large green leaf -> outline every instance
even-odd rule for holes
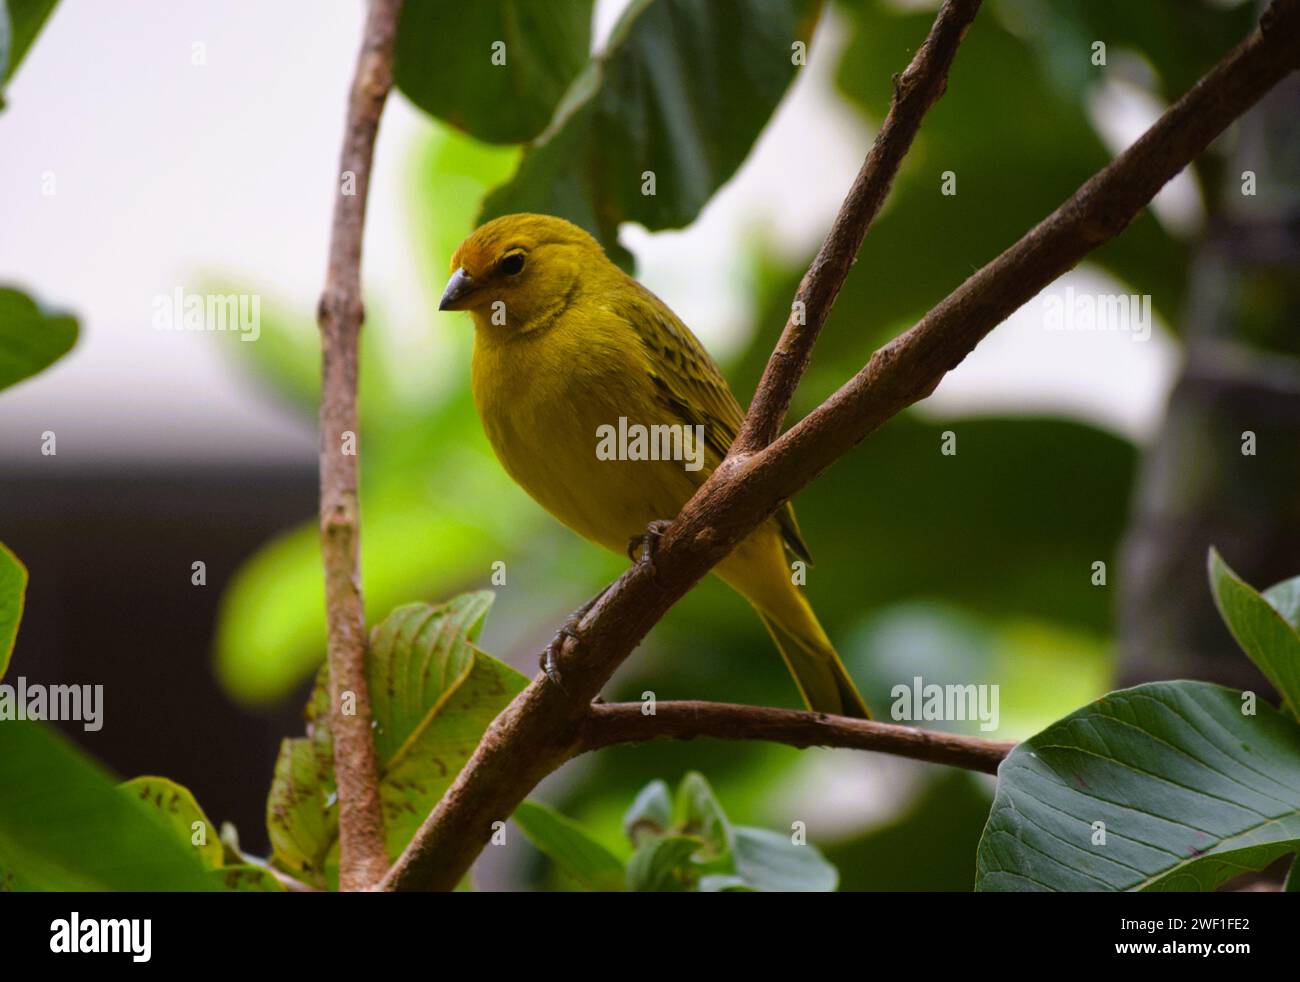
[[[443,0],[406,3],[399,23],[394,61],[394,81],[409,99],[427,112],[489,142],[518,143],[533,138],[544,129],[562,95],[587,62],[590,45],[593,0],[475,0],[466,4]]]
[[[977,854],[977,890],[1212,890],[1240,873],[1259,870],[1300,847],[1300,726],[1265,703],[1255,703],[1256,715],[1247,715],[1245,694],[1207,683],[1167,681],[1119,691],[1073,713],[1017,747],[1000,766],[996,796]]]
[[[634,220],[653,230],[690,224],[712,195],[739,167],[794,76],[792,45],[808,40],[820,9],[820,0],[634,0],[613,31],[606,52],[591,62],[565,95],[547,129],[528,148],[515,176],[486,200],[483,219],[515,212],[542,212],[568,218],[599,237],[611,255],[623,256],[617,245],[618,223]],[[654,194],[644,193],[647,171],[654,173]]]
[[[381,794],[389,855],[395,859],[468,759],[489,723],[529,681],[522,675],[473,646],[493,596],[490,592],[465,594],[441,605],[412,604],[397,608],[373,630],[368,661],[368,679],[376,745],[381,771]],[[276,864],[318,886],[331,880],[331,854],[337,847],[337,810],[327,720],[328,702],[326,674],[322,671],[308,708],[309,736],[283,741],[268,802],[268,826]]]
[[[1237,642],[1283,698],[1285,706],[1295,715],[1300,707],[1300,631],[1282,613],[1293,601],[1291,581],[1276,586],[1271,592],[1280,609],[1246,583],[1227,565],[1217,551],[1211,548],[1208,559],[1209,575],[1215,601],[1224,620]]]
[[[623,862],[577,823],[544,804],[526,800],[516,809],[513,818],[528,839],[560,868],[588,889],[600,891],[619,891],[624,889],[625,871]]]
[[[0,287],[0,390],[39,372],[68,352],[76,341],[78,329],[76,319],[70,316],[44,313],[32,299],[17,290]]]
[[[4,678],[11,657],[23,611],[28,575],[24,565],[4,544],[0,542],[0,679]]]
[[[0,889],[69,890],[149,890],[204,891],[215,888],[195,850],[183,844],[153,808],[124,793],[106,773],[48,726],[29,721],[0,723],[0,883]]]

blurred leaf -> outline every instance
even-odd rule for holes
[[[0,542],[0,679],[4,678],[14,647],[23,612],[28,575],[25,567],[9,548]]]
[[[406,3],[399,22],[394,59],[394,77],[397,85],[418,107],[484,141],[515,144],[532,138],[544,129],[565,90],[587,63],[590,45],[593,0],[570,0],[558,4],[550,0],[475,0],[471,3],[427,2]]]
[[[1257,19],[1250,3],[1232,5],[1194,0],[1149,0],[1138,4],[1123,0],[1090,0],[1086,4],[1065,0],[1019,0],[1007,5],[1027,34],[1042,42],[1037,46],[1044,65],[1065,92],[1078,92],[1106,68],[1091,64],[1093,42],[1106,42],[1108,63],[1120,49],[1137,51],[1155,67],[1163,100],[1170,103],[1182,95],[1238,41],[1244,38]]]
[[[575,822],[543,804],[526,800],[515,811],[513,818],[523,832],[536,847],[555,862],[559,868],[577,880],[588,889],[599,891],[622,891],[625,886],[625,870],[622,861]]]
[[[414,603],[396,609],[373,630],[367,667],[376,746],[381,770],[381,795],[389,855],[395,859],[468,759],[488,725],[529,680],[473,646],[493,595],[482,592],[463,595],[437,607]],[[318,886],[329,883],[329,859],[337,838],[337,814],[327,722],[329,705],[326,672],[322,671],[308,708],[308,737],[283,741],[268,804],[268,825],[276,864]]]
[[[592,60],[565,95],[548,127],[527,149],[517,174],[484,202],[483,220],[514,212],[539,212],[565,217],[598,236],[611,256],[628,261],[617,241],[618,225],[633,220],[653,229],[687,226],[744,160],[793,77],[792,44],[808,41],[820,10],[820,0],[634,0],[613,30],[605,53]],[[654,172],[655,193],[642,193],[647,172]]]
[[[1260,870],[1300,847],[1300,726],[1262,702],[1256,716],[1243,715],[1243,693],[1204,683],[1186,681],[1149,684],[1113,693],[1067,717],[1015,748],[1000,768],[997,793],[977,856],[977,890],[1212,890],[1243,872]],[[1099,822],[1104,824],[1105,844],[1094,844]]]
[[[0,287],[0,390],[39,372],[67,353],[74,346],[78,331],[76,318],[66,315],[57,315],[44,313],[32,299],[17,290]]]
[[[697,837],[703,842],[705,850],[712,855],[719,856],[727,854],[733,846],[731,826],[711,787],[703,775],[697,772],[689,772],[682,780],[676,796],[676,828],[685,834]]]
[[[46,724],[10,720],[0,727],[0,889],[67,890],[142,890],[205,891],[213,888],[195,851],[180,842],[154,810],[119,790],[112,778]]]
[[[522,538],[546,517],[509,483],[493,459],[464,460],[457,458],[454,439],[438,447],[436,428],[422,465],[429,469],[444,468],[459,485],[458,493],[431,488],[418,469],[385,464],[396,484],[362,478],[366,542],[361,565],[368,618],[376,619],[405,599],[455,590],[488,573],[492,559],[507,553],[508,522],[515,520],[513,534]],[[321,664],[324,655],[325,619],[318,525],[313,521],[268,543],[238,571],[223,596],[216,644],[217,674],[231,695],[247,703],[264,703],[283,697]],[[391,445],[384,460],[393,460]]]
[[[1284,706],[1294,717],[1300,709],[1300,631],[1285,619],[1278,609],[1242,580],[1226,564],[1216,549],[1211,548],[1208,559],[1210,583],[1221,616],[1239,645],[1282,696]],[[1287,581],[1275,596],[1286,602],[1291,598],[1291,581]]]
[[[668,785],[663,780],[655,780],[640,790],[623,818],[624,833],[634,845],[640,846],[650,837],[662,835],[671,828],[673,820],[673,803]]]
[[[838,884],[838,872],[823,856],[817,848],[809,844],[795,844],[789,835],[768,830],[741,826],[734,829],[734,860],[736,875],[746,884],[756,890],[772,892],[833,892]]]
[[[692,867],[691,857],[702,845],[701,840],[695,837],[674,835],[655,839],[638,848],[629,860],[626,871],[627,890],[638,892],[685,892],[689,890],[697,873]]]
[[[166,778],[153,776],[141,776],[125,782],[121,787],[123,792],[155,810],[182,845],[193,850],[205,868],[216,869],[223,864],[223,852],[218,829],[209,820],[187,788]],[[195,832],[201,833],[202,843],[194,844]],[[194,829],[194,823],[201,823],[201,830]]]
[[[269,870],[250,864],[242,864],[223,867],[209,871],[209,878],[219,885],[219,889],[229,892],[286,892],[284,886]]]
[[[14,76],[39,32],[57,4],[57,0],[0,0],[0,83],[6,83]],[[2,84],[0,84],[0,108],[3,108]]]
[[[1293,629],[1300,632],[1300,575],[1281,582],[1265,590],[1262,596],[1282,617]]]

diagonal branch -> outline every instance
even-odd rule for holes
[[[645,715],[642,703],[594,704],[580,734],[580,753],[618,744],[663,739],[686,740],[705,737],[728,740],[758,740],[782,743],[801,748],[820,746],[868,750],[992,774],[1016,744],[868,720],[794,710],[699,701],[657,702],[654,715]]]
[[[365,667],[366,633],[360,588],[358,474],[355,446],[357,427],[358,338],[363,318],[360,279],[361,246],[372,158],[381,112],[391,85],[394,38],[402,0],[371,0],[349,99],[340,164],[340,188],[335,202],[326,281],[317,311],[322,345],[322,391],[320,417],[320,524],[325,574],[330,678],[330,725],[339,798],[340,889],[363,890],[379,881],[387,867],[377,759],[372,736]]]
[[[866,367],[809,416],[761,452],[729,456],[688,503],[658,543],[654,565],[639,564],[628,570],[591,610],[580,625],[581,646],[570,641],[560,659],[565,691],[539,677],[496,718],[472,757],[382,883],[384,889],[452,889],[490,838],[493,821],[504,821],[539,780],[582,748],[590,701],[649,630],[709,569],[792,495],[889,418],[930,393],[988,332],[1055,278],[1123,229],[1164,184],[1272,87],[1300,65],[1300,0],[1275,0],[1256,31],[1159,118],[1149,131],[1013,246],[966,281],[907,332],[877,352]]]

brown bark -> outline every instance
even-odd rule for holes
[[[379,790],[379,770],[372,735],[365,662],[367,641],[359,573],[358,455],[343,452],[347,433],[354,445],[359,431],[357,408],[358,339],[363,317],[360,278],[361,248],[372,158],[381,112],[392,82],[392,61],[397,19],[403,0],[371,0],[349,99],[336,193],[326,281],[317,311],[322,345],[322,391],[320,415],[320,522],[327,610],[331,716],[330,721],[339,804],[340,886],[342,890],[366,889],[379,881],[388,867]],[[345,697],[356,705],[353,713],[346,712]]]

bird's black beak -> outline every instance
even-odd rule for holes
[[[461,309],[456,306],[457,301],[464,297],[476,287],[476,283],[466,270],[462,267],[457,269],[450,278],[440,301],[438,310],[443,311]]]

